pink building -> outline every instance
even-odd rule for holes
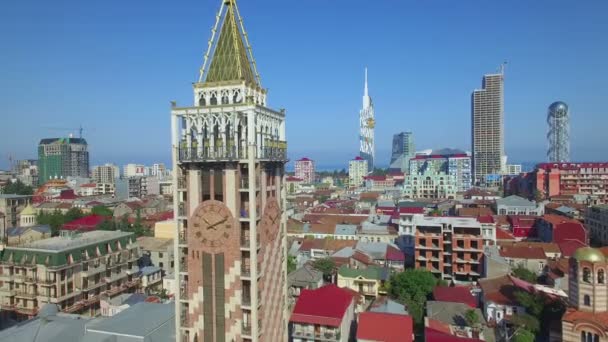
[[[306,183],[314,183],[315,179],[315,168],[314,161],[308,158],[304,157],[304,158],[300,159],[295,162],[295,177],[302,179]]]

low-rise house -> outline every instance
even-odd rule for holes
[[[141,281],[141,291],[147,294],[151,294],[159,292],[162,288],[163,283],[162,278],[162,271],[160,267],[152,266],[147,266],[140,269]]]
[[[496,199],[496,212],[500,215],[519,215],[542,216],[544,213],[544,204],[531,201],[516,195],[512,195],[504,198]]]
[[[377,298],[380,294],[386,294],[385,283],[390,278],[390,272],[388,268],[376,267],[371,266],[364,269],[354,269],[347,266],[341,266],[338,270],[338,279],[337,283],[339,287],[347,287],[367,297]]]
[[[491,342],[495,342],[495,334],[494,329],[489,327],[486,321],[482,320],[476,330],[472,327],[468,326],[465,316],[467,311],[472,310],[476,312],[478,317],[483,317],[483,312],[479,309],[471,309],[471,307],[463,303],[459,303],[436,301],[427,301],[426,308],[425,327],[431,329],[444,333],[448,337],[442,341],[448,341],[453,337],[476,339]]]
[[[142,203],[138,201],[126,201],[119,204],[114,208],[113,215],[115,219],[121,219],[125,217],[135,217],[137,211],[142,208]]]
[[[323,285],[323,273],[313,267],[309,264],[305,264],[305,265],[297,269],[288,275],[288,292],[292,303],[295,303],[295,301],[299,296],[302,290],[307,289],[307,290],[316,289]]]
[[[146,295],[133,293],[125,293],[112,298],[105,295],[101,297],[100,302],[100,310],[101,316],[110,317],[115,315],[121,312],[138,303],[142,302],[146,299]]]
[[[500,246],[484,246],[483,268],[483,278],[492,278],[507,275],[511,273],[512,267],[508,261],[500,255]]]
[[[537,221],[538,236],[541,241],[559,243],[568,240],[578,240],[584,243],[588,243],[589,239],[589,235],[583,224],[576,220],[567,218],[563,216],[551,214],[547,214]]]
[[[448,286],[438,286],[433,289],[433,297],[435,301],[449,302],[466,304],[472,308],[476,308],[478,305],[477,300],[471,292],[471,288],[466,286],[456,286],[452,287]]]
[[[357,332],[356,338],[358,342],[410,342],[414,340],[413,327],[413,321],[411,316],[376,312],[364,312],[359,314]]]
[[[569,274],[568,270],[569,264],[569,257],[565,257],[554,260],[550,260],[543,271],[542,277],[545,283],[552,287],[563,291],[568,294],[569,282]]]
[[[546,258],[553,259],[561,257],[562,253],[558,244],[554,243],[541,242],[527,241],[512,241],[508,242],[501,242],[498,246],[513,247],[513,246],[518,247],[541,248],[545,254]]]
[[[369,306],[368,311],[373,312],[386,313],[403,315],[407,315],[409,314],[406,306],[403,304],[391,299],[386,296],[380,296],[373,300],[373,301]]]
[[[138,244],[140,247],[142,258],[149,258],[151,265],[159,267],[163,272],[163,274],[174,272],[174,251],[173,249],[174,243],[173,239],[168,239],[144,236],[137,239]]]
[[[511,231],[514,237],[520,239],[531,239],[537,237],[537,231],[535,225],[537,218],[536,216],[512,215],[508,215],[507,218],[511,226]]]
[[[482,299],[484,316],[489,323],[500,324],[506,319],[508,319],[514,315],[526,313],[525,308],[518,303],[515,297],[515,293],[519,289],[513,281],[511,276],[506,275],[501,277],[481,279],[478,281],[482,291]]]
[[[352,323],[354,319],[354,308],[355,304],[351,293],[332,284],[313,290],[302,290],[290,318],[291,331],[291,336],[290,340],[295,342],[314,341],[338,341],[345,342],[349,341],[351,328]]]
[[[51,236],[51,229],[49,225],[37,225],[39,226],[23,227],[14,227],[6,229],[6,236],[8,241],[8,245],[18,245],[35,241],[47,238]]]
[[[64,224],[62,229],[65,230],[79,231],[84,232],[96,230],[98,226],[110,218],[94,214],[93,215],[89,215],[72,221]]]
[[[547,258],[543,249],[539,247],[519,246],[513,245],[515,246],[501,246],[499,252],[500,256],[503,257],[512,268],[520,266],[525,268],[536,274],[537,274],[543,270],[547,262]]]

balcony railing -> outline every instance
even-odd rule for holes
[[[243,335],[247,336],[251,336],[251,325],[247,325],[243,324],[242,327],[242,331]]]
[[[202,148],[192,147],[180,147],[178,157],[180,162],[191,162],[216,161],[246,159],[247,155],[245,150],[239,150],[237,154],[236,146],[218,146],[213,148],[209,147]]]
[[[187,184],[185,176],[179,176],[177,179],[177,185],[178,189],[185,189]]]
[[[287,159],[287,148],[285,143],[285,146],[275,146],[277,147],[271,146],[267,146],[263,147],[261,152],[260,159],[264,159],[282,161],[286,161]]]

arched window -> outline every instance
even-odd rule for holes
[[[591,282],[591,272],[589,268],[588,267],[584,267],[586,268],[583,268],[583,281],[589,283]]]
[[[604,284],[605,282],[605,274],[603,269],[601,269],[598,271],[597,278],[597,282],[600,284]]]
[[[211,99],[210,100],[210,105],[217,105],[217,99],[216,95],[212,95]]]
[[[584,305],[589,306],[591,305],[590,296],[588,295],[584,295]]]
[[[199,98],[199,106],[206,106],[206,101],[204,96],[201,96],[200,100]]]
[[[229,104],[229,97],[227,95],[223,95],[221,100],[222,104]]]

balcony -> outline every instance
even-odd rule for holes
[[[186,245],[187,243],[187,234],[186,229],[182,229],[181,231],[180,229],[179,235],[178,244],[182,245]]]
[[[187,273],[188,271],[188,263],[186,262],[180,262],[179,264],[179,268],[181,273]]]
[[[263,147],[261,152],[260,159],[265,160],[287,161],[287,143],[283,141],[275,141],[268,144],[268,145]]]
[[[13,280],[13,274],[0,274],[0,281],[7,282],[9,282]]]
[[[177,188],[180,189],[186,189],[187,184],[186,177],[184,176],[179,176],[177,179]]]
[[[247,295],[243,295],[242,298],[242,306],[249,307],[251,307],[251,297]]]
[[[243,324],[242,327],[242,335],[245,336],[251,336],[251,325],[247,325]]]
[[[189,317],[187,312],[183,312],[181,313],[180,326],[184,328],[188,328],[190,326],[189,321]]]
[[[242,150],[237,151],[235,146],[218,146],[213,148],[209,147],[202,148],[190,147],[192,148],[184,147],[180,147],[178,151],[178,158],[180,162],[196,162],[219,161],[230,161],[242,159],[246,159],[247,157],[246,151]]]
[[[5,297],[11,297],[15,295],[16,294],[16,290],[13,288],[0,287],[0,294]]]
[[[22,291],[19,291],[15,292],[15,297],[30,299],[34,299],[36,298],[38,294],[34,291],[32,292]]]

